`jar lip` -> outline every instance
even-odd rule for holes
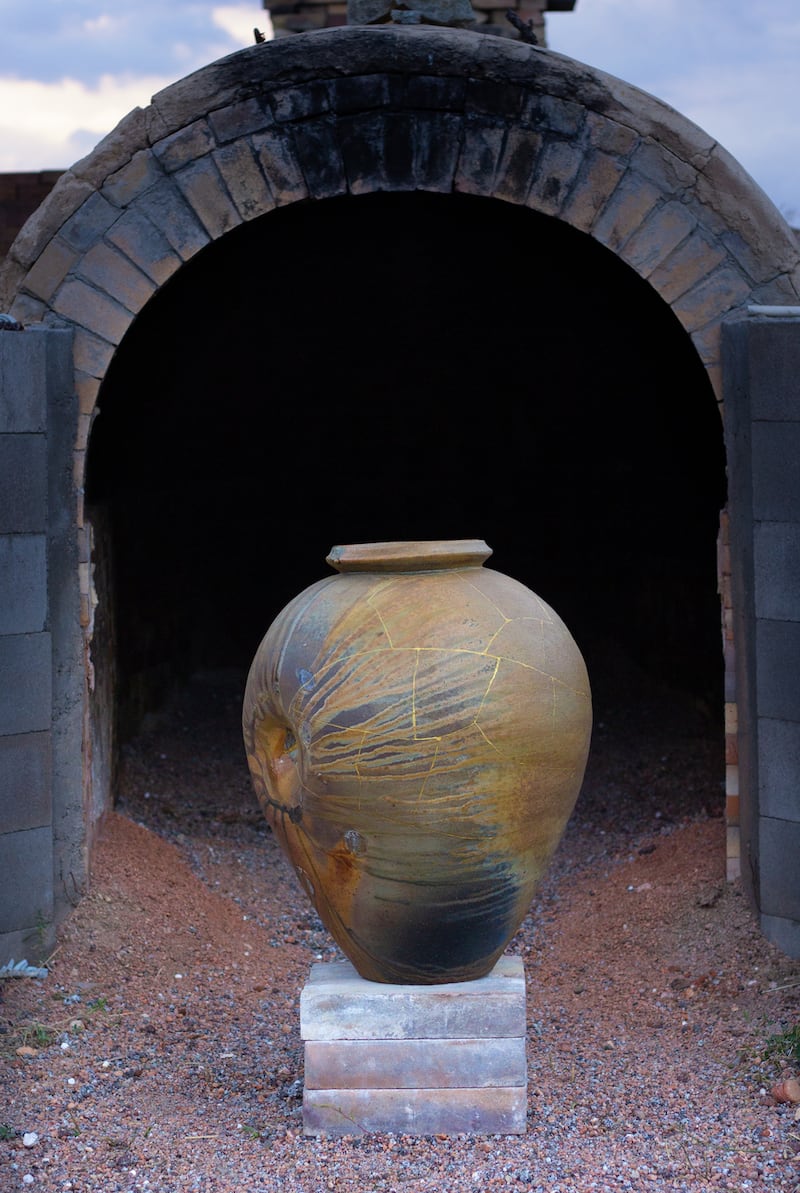
[[[474,539],[406,541],[353,544],[334,546],[325,561],[338,572],[369,571],[389,572],[398,571],[423,571],[480,566],[492,555],[492,550],[483,540]]]

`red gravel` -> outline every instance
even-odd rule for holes
[[[231,1193],[339,1190],[456,1193],[474,1189],[576,1193],[627,1190],[794,1190],[800,1188],[800,1113],[765,1094],[781,1076],[797,1075],[796,1058],[762,1059],[766,1042],[800,1022],[800,963],[786,958],[760,936],[739,885],[725,883],[721,735],[692,704],[662,698],[634,702],[638,716],[608,710],[596,726],[586,783],[568,831],[528,917],[509,948],[525,960],[528,996],[529,1114],[526,1135],[435,1137],[380,1134],[334,1139],[309,1139],[302,1134],[302,1055],[298,999],[313,960],[339,956],[265,827],[251,792],[238,731],[241,676],[199,680],[125,752],[120,800],[96,853],[93,888],[64,926],[46,980],[11,979],[1,984],[0,1189]],[[39,1136],[26,1148],[23,1133]]]

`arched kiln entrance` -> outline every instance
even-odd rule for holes
[[[115,666],[126,668],[132,718],[164,684],[162,640],[171,642],[168,676],[224,648],[249,649],[295,582],[314,579],[333,540],[483,534],[495,549],[495,563],[542,592],[587,637],[599,621],[575,592],[599,592],[605,618],[643,662],[696,674],[695,659],[708,658],[701,685],[721,716],[721,662],[708,629],[722,593],[731,825],[735,825],[736,751],[732,596],[724,533],[717,569],[712,548],[725,489],[721,416],[731,399],[722,376],[722,327],[750,308],[797,303],[798,245],[772,205],[711,138],[656,100],[581,64],[526,44],[454,29],[388,26],[338,29],[251,47],[197,72],[133,113],[88,157],[65,175],[13,246],[1,280],[8,310],[24,323],[71,329],[73,355],[76,604],[81,608],[87,671],[80,679],[84,749],[78,798],[73,735],[59,735],[71,823],[55,853],[69,853],[71,878],[81,887],[93,823],[109,800],[110,730],[102,699]],[[105,543],[115,545],[119,616],[136,632],[147,609],[150,640],[118,653],[108,621]],[[285,560],[294,553],[304,577],[258,551],[265,541]],[[688,620],[697,626],[689,653],[673,649]],[[187,427],[198,452],[185,453]]]
[[[285,602],[325,572],[324,557],[334,542],[483,536],[494,549],[493,564],[533,587],[566,617],[594,666],[599,715],[636,701],[611,663],[643,669],[717,715],[721,737],[722,661],[715,560],[719,513],[725,502],[724,450],[713,393],[692,344],[666,305],[631,269],[584,234],[527,209],[473,196],[377,193],[294,205],[246,224],[198,254],[147,306],[125,337],[104,379],[90,446],[86,496],[90,519],[109,533],[117,593],[111,660],[94,641],[95,672],[117,672],[116,695],[124,734],[181,679],[202,667],[246,668],[263,633]]]

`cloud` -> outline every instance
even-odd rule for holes
[[[85,5],[69,2],[50,7],[44,24],[40,13],[24,5],[11,5],[3,14],[3,36],[0,45],[0,172],[67,168],[93,148],[132,108],[146,106],[156,92],[208,63],[254,43],[253,29],[257,25],[269,35],[271,28],[268,15],[258,1],[234,4],[164,4],[141,0],[135,10],[119,3],[108,11],[101,5]]]
[[[51,83],[0,78],[0,172],[48,169],[63,169],[71,165],[90,149],[132,109],[149,104],[151,96],[172,80],[156,76],[132,78],[104,76],[96,86],[89,86],[71,77]]]
[[[97,85],[102,77],[134,74],[166,76],[173,79],[253,42],[252,28],[265,16],[260,0],[234,4],[178,2],[164,4],[162,0],[119,0],[105,5],[87,0],[63,0],[58,4],[48,4],[44,13],[41,6],[20,3],[3,5],[0,75],[55,83],[66,74]]]

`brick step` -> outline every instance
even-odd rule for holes
[[[525,1039],[509,1037],[497,1039],[452,1039],[307,1041],[305,1048],[305,1089],[438,1089],[524,1086],[526,1082]]]
[[[303,1101],[304,1132],[308,1135],[354,1135],[372,1132],[389,1132],[418,1135],[475,1133],[480,1134],[520,1134],[525,1132],[527,1096],[525,1087],[435,1090],[431,1089],[365,1089],[305,1090]]]

